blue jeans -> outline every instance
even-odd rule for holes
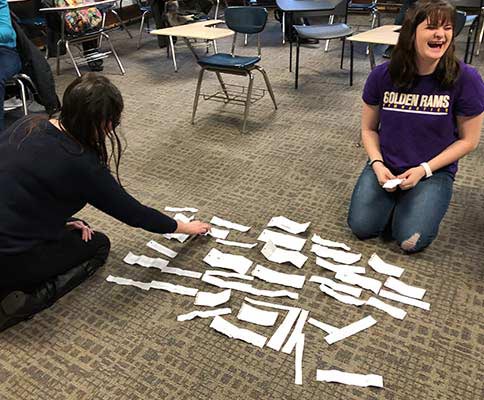
[[[21,71],[21,61],[19,56],[17,52],[13,49],[2,46],[0,46],[0,131],[4,130],[4,105],[5,89],[6,81],[16,74]]]
[[[348,218],[348,224],[355,235],[362,240],[381,235],[387,227],[391,227],[392,236],[403,250],[407,252],[417,252],[425,248],[436,238],[439,226],[448,208],[452,195],[453,175],[446,171],[438,171],[431,177],[420,181],[414,188],[405,191],[398,189],[394,192],[388,192],[381,187],[372,168],[367,165],[364,169],[358,180],[352,195]]]

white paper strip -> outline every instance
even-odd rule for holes
[[[420,288],[406,284],[399,280],[392,277],[389,277],[384,284],[384,286],[393,290],[403,295],[421,300],[424,297],[426,290],[422,288]]]
[[[250,297],[245,297],[244,300],[252,304],[267,307],[283,310],[289,310],[296,309],[297,307],[282,305],[283,304],[278,304],[261,301],[249,298]]]
[[[184,321],[191,320],[197,317],[202,318],[208,318],[223,315],[230,314],[232,309],[228,308],[221,308],[221,309],[202,311],[193,311],[189,313],[177,316],[177,321]]]
[[[203,274],[195,271],[188,270],[172,267],[167,267],[168,261],[158,258],[152,258],[144,256],[138,256],[130,252],[129,252],[123,261],[131,265],[138,264],[144,267],[153,268],[158,268],[161,272],[180,276],[184,276],[199,279],[201,278],[202,275]]]
[[[372,306],[385,312],[391,315],[392,317],[403,320],[407,313],[405,310],[395,307],[384,302],[375,297],[370,297],[366,302],[366,304]]]
[[[235,273],[216,270],[206,270],[205,273],[207,275],[216,276],[220,276],[229,278],[233,278],[252,281],[255,280],[253,276]]]
[[[402,183],[404,179],[400,179],[396,178],[397,179],[390,179],[385,182],[382,187],[385,189],[392,189],[396,187]]]
[[[326,258],[330,258],[339,263],[346,264],[353,264],[361,259],[361,254],[352,253],[348,253],[344,251],[332,249],[321,245],[313,244],[311,248],[311,252],[314,252],[317,256]]]
[[[376,294],[378,293],[383,283],[375,279],[363,276],[357,274],[345,273],[337,272],[335,278],[349,284],[357,285],[365,289],[368,289],[372,291]]]
[[[267,229],[265,229],[260,235],[257,240],[261,241],[266,242],[270,241],[276,245],[292,250],[301,251],[304,246],[306,242],[306,239],[290,235],[272,231]]]
[[[281,348],[286,338],[299,315],[301,309],[297,308],[290,309],[285,318],[281,324],[277,329],[267,344],[267,348],[268,347],[274,350],[279,351]]]
[[[257,246],[257,243],[245,243],[220,239],[216,239],[216,242],[224,245],[236,247],[247,248],[253,248]]]
[[[355,297],[360,297],[361,293],[362,293],[362,289],[347,285],[337,283],[328,278],[316,276],[312,275],[309,282],[314,282],[322,284],[335,290],[341,292],[346,293]]]
[[[153,280],[150,284],[150,288],[154,289],[158,289],[178,294],[190,296],[196,296],[198,289],[194,288],[191,288],[179,285],[176,285],[166,282],[157,281]]]
[[[341,294],[328,287],[323,284],[320,285],[320,290],[324,293],[330,296],[343,303],[358,306],[364,305],[365,301],[349,295]]]
[[[381,297],[385,298],[399,302],[417,307],[426,310],[430,310],[430,303],[419,300],[409,297],[398,294],[383,289],[377,294]]]
[[[170,234],[163,234],[163,237],[170,240],[175,239],[182,243],[186,240],[187,240],[189,236],[188,234],[178,233],[172,233]],[[187,223],[191,221],[194,217],[188,217],[181,213],[177,213],[176,215],[175,213],[174,219],[182,222]]]
[[[202,277],[202,281],[213,285],[221,288],[232,289],[240,291],[258,296],[275,297],[288,297],[297,300],[299,296],[298,293],[291,292],[286,290],[275,290],[277,291],[258,289],[249,284],[240,282],[226,281],[211,275],[204,274]]]
[[[350,247],[343,243],[333,241],[324,239],[322,239],[319,235],[313,234],[312,238],[311,239],[313,243],[324,246],[329,247],[342,248],[343,250],[350,251],[351,249]]]
[[[265,267],[261,265],[256,265],[254,269],[250,274],[256,277],[267,282],[279,284],[286,286],[297,288],[302,288],[305,280],[305,276],[303,275],[288,274],[275,271]]]
[[[199,211],[197,208],[187,207],[167,207],[169,206],[165,207],[165,211],[176,212],[188,212],[195,213]]]
[[[332,344],[355,334],[369,328],[378,322],[371,316],[368,316],[344,327],[335,332],[330,334],[324,338],[328,344]]]
[[[297,251],[290,250],[286,250],[281,248],[276,247],[270,240],[262,248],[261,252],[268,260],[273,262],[280,263],[288,262],[292,264],[298,268],[302,268],[308,257]]]
[[[305,324],[309,314],[309,311],[306,310],[302,310],[299,316],[294,329],[291,335],[286,343],[282,349],[282,352],[288,354],[292,353],[293,350],[296,345],[297,341],[302,333]]]
[[[313,318],[309,318],[307,322],[312,325],[320,329],[329,334],[331,334],[338,331],[339,329],[335,327],[317,320]]]
[[[178,253],[160,244],[153,240],[150,240],[147,244],[148,247],[162,254],[171,258],[177,257]]]
[[[324,382],[333,382],[356,386],[365,387],[371,386],[383,388],[383,376],[371,374],[367,375],[357,374],[344,372],[336,370],[319,370],[318,368],[316,380]]]
[[[195,305],[213,307],[217,306],[226,302],[230,299],[231,294],[231,290],[230,289],[217,293],[205,292],[199,291],[196,296],[194,303]]]
[[[237,319],[247,322],[256,324],[264,326],[273,326],[277,319],[279,313],[272,311],[260,310],[244,302],[241,307],[237,316]]]
[[[121,285],[127,285],[137,287],[143,290],[149,290],[151,286],[150,283],[137,281],[132,280],[132,279],[120,277],[117,277],[110,275],[105,279],[109,282],[115,283]]]
[[[341,272],[348,273],[363,274],[366,272],[365,268],[360,266],[352,266],[344,264],[333,264],[319,257],[316,257],[316,263],[317,265],[333,272]]]
[[[231,222],[227,220],[225,220],[216,216],[213,216],[210,222],[211,224],[231,229],[237,230],[243,232],[247,232],[251,227]]]
[[[376,253],[373,253],[368,261],[368,265],[374,270],[379,273],[394,276],[399,277],[403,274],[404,270],[403,268],[384,262]]]
[[[302,364],[304,347],[305,339],[305,335],[301,334],[298,339],[297,341],[295,355],[295,384],[300,385],[302,385]]]
[[[240,328],[223,319],[222,317],[216,316],[211,323],[210,327],[223,334],[231,338],[238,339],[254,345],[260,348],[263,348],[266,341],[266,337],[249,330]]]
[[[229,230],[225,230],[212,227],[211,226],[211,230],[206,233],[205,235],[211,236],[217,239],[222,239],[222,240],[226,239],[230,232]]]
[[[275,217],[272,217],[267,226],[270,227],[277,227],[290,233],[294,234],[298,234],[306,231],[310,224],[310,222],[304,223],[298,223],[283,216],[279,216]]]
[[[203,260],[205,262],[211,266],[221,268],[230,269],[240,274],[246,274],[246,273],[252,265],[252,261],[243,256],[230,254],[221,252],[213,247]]]

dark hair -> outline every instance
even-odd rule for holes
[[[398,42],[393,50],[389,67],[390,76],[394,85],[403,89],[407,89],[411,88],[418,73],[416,61],[415,39],[417,26],[428,19],[430,24],[437,26],[449,23],[453,26],[453,35],[455,35],[455,26],[456,14],[455,7],[445,0],[422,0],[415,3],[408,11],[401,29]],[[452,86],[457,78],[459,71],[459,64],[455,54],[455,46],[453,38],[447,50],[439,61],[434,73],[437,80],[443,88],[448,88]]]
[[[119,124],[124,105],[121,93],[118,88],[105,77],[94,73],[88,73],[72,81],[65,91],[63,97],[63,102],[59,118],[60,126],[65,133],[75,140],[85,149],[91,150],[95,153],[102,164],[109,168],[110,161],[114,160],[116,177],[119,183],[119,167],[122,150],[121,140],[116,132],[116,128]],[[108,139],[111,148],[109,155],[106,143]]]

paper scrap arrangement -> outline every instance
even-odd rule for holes
[[[316,254],[314,266],[308,280],[301,269],[307,264],[308,256],[302,253],[307,241],[305,237],[298,236],[307,231],[312,222],[298,223],[280,215],[270,219],[267,227],[279,229],[289,233],[266,229],[261,232],[257,240],[264,243],[259,252],[269,262],[283,265],[279,266],[284,272],[255,263],[244,255],[224,253],[213,246],[202,261],[213,269],[205,269],[201,272],[168,265],[174,263],[179,253],[154,240],[150,240],[146,246],[158,254],[168,258],[154,258],[129,252],[123,260],[126,264],[158,269],[162,273],[200,280],[218,291],[205,291],[197,285],[191,287],[155,280],[142,282],[128,278],[109,275],[106,280],[115,284],[132,286],[146,291],[157,289],[177,294],[195,297],[194,306],[202,307],[178,316],[176,321],[187,321],[197,318],[211,318],[210,328],[230,338],[240,340],[260,348],[267,347],[275,351],[294,355],[295,370],[294,374],[295,384],[303,385],[303,357],[306,340],[304,329],[309,325],[323,332],[326,345],[333,345],[374,326],[378,321],[370,314],[344,327],[336,327],[311,317],[309,312],[295,304],[290,305],[268,302],[245,297],[236,315],[231,313],[234,305],[216,308],[231,302],[233,290],[256,296],[274,298],[286,298],[286,302],[300,299],[297,290],[302,289],[307,281],[319,285],[319,290],[334,301],[357,307],[367,313],[377,310],[381,322],[388,316],[401,320],[406,317],[408,312],[393,303],[399,303],[429,311],[431,305],[423,299],[427,290],[406,283],[400,280],[405,270],[401,267],[385,261],[375,253],[371,255],[367,262],[373,277],[366,276],[367,267],[353,264],[362,260],[362,254],[351,251],[350,247],[343,243],[323,238],[317,234],[312,235],[310,252]],[[371,386],[383,388],[383,379],[381,375],[317,369],[316,380],[364,387]],[[244,252],[257,247],[258,243],[243,242],[227,240],[231,232],[246,233],[251,227],[213,216],[210,223],[222,228],[213,228],[209,234],[215,244],[239,248]],[[175,212],[175,219],[187,222],[194,218],[185,216],[182,212],[197,213],[198,209],[190,207],[165,207],[166,211]],[[182,243],[188,239],[188,234],[164,234],[164,239],[175,239]],[[256,332],[258,326],[274,329],[270,337]],[[261,283],[276,285],[272,290],[259,288]],[[236,323],[230,322],[227,318],[242,322]],[[392,304],[381,299],[390,300]]]

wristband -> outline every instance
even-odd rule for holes
[[[424,162],[420,164],[424,169],[425,170],[426,178],[428,178],[432,176],[432,171],[428,163],[426,162]]]
[[[368,162],[370,163],[368,163],[370,167],[374,166],[372,165],[378,162],[382,163],[384,166],[384,161],[380,159],[377,159],[373,160]]]

